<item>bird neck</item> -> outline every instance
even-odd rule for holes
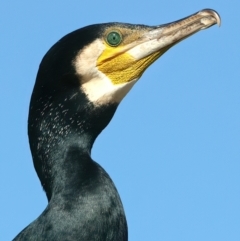
[[[97,165],[90,157],[92,145],[97,137],[110,121],[115,112],[117,105],[111,105],[96,107],[91,104],[81,92],[70,93],[64,98],[59,98],[49,95],[39,98],[37,94],[33,90],[33,95],[31,100],[30,107],[28,125],[28,130],[30,146],[36,171],[49,201],[52,198],[53,194],[62,193],[66,190],[74,192],[81,191],[81,183],[85,182],[88,175],[88,169],[93,166]]]

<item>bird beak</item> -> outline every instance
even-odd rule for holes
[[[206,29],[210,27],[215,24],[218,24],[220,27],[221,21],[220,16],[216,11],[209,9],[205,9],[185,18],[166,24],[153,27],[153,29],[144,34],[141,43],[137,44],[132,48],[127,51],[131,56],[138,60],[142,59],[153,54],[158,54],[154,60],[159,57],[171,47],[186,38],[201,30]]]

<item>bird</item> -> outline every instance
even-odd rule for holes
[[[35,170],[48,199],[47,206],[40,216],[19,233],[13,240],[18,241],[77,241],[128,241],[127,221],[121,199],[112,180],[104,168],[91,158],[91,150],[94,142],[103,129],[108,125],[122,100],[142,75],[147,68],[170,48],[200,30],[205,29],[221,22],[219,14],[211,9],[204,9],[183,19],[169,23],[155,26],[121,23],[115,22],[90,25],[71,32],[54,44],[45,55],[40,64],[30,102],[28,122],[28,130],[29,142]]]

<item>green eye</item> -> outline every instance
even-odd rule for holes
[[[122,39],[122,35],[118,32],[117,31],[113,31],[108,34],[106,39],[109,45],[112,46],[117,46],[121,43]]]

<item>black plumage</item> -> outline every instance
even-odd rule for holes
[[[35,168],[43,187],[46,192],[49,203],[47,207],[41,215],[18,235],[14,240],[77,240],[123,240],[127,240],[127,225],[122,203],[112,180],[102,167],[91,159],[91,148],[96,138],[109,122],[117,107],[116,103],[96,108],[87,99],[80,89],[81,77],[77,76],[72,65],[72,60],[79,51],[90,42],[97,38],[101,31],[102,25],[96,25],[78,30],[66,36],[54,45],[45,56],[40,65],[30,104],[28,127],[29,140]]]

